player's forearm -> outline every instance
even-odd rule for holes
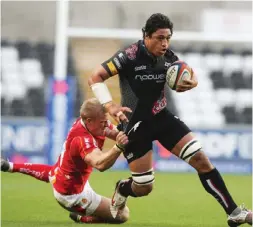
[[[102,105],[112,102],[112,97],[108,88],[104,81],[108,79],[110,76],[105,69],[101,66],[99,66],[90,77],[88,80],[88,83],[95,96],[100,102]]]
[[[116,138],[119,132],[120,131],[114,130],[106,130],[105,132],[105,136],[110,139],[116,141]]]
[[[121,154],[121,150],[115,146],[114,147],[109,150],[110,151],[104,152],[103,151],[103,155],[101,155],[99,160],[97,160],[96,164],[96,168],[101,172],[106,170],[110,168],[115,162],[120,155]]]

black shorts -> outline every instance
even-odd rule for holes
[[[129,142],[125,149],[124,155],[128,162],[129,163],[145,155],[148,151],[152,149],[152,142],[157,139],[166,149],[171,150],[180,140],[182,138],[191,131],[179,118],[175,116],[166,109],[165,109],[153,117],[151,120],[139,121],[136,119],[131,119],[127,127],[126,133],[127,133],[129,138]]]

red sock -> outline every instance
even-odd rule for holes
[[[13,167],[12,172],[18,172],[24,174],[29,175],[37,179],[45,182],[49,182],[49,177],[48,179],[49,173],[50,169],[51,171],[52,166],[40,164],[36,164],[28,163],[21,164],[13,163]]]
[[[99,219],[99,218],[91,216],[83,216],[80,218],[80,222],[88,224],[91,223],[89,224],[94,223],[104,223],[105,221]]]

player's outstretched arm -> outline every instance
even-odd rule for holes
[[[116,138],[116,145],[113,146],[109,151],[105,152],[104,152],[97,148],[95,149],[91,152],[87,154],[84,158],[85,162],[98,170],[102,172],[110,168],[115,162],[121,153],[122,152],[124,151],[124,144],[125,146],[128,142],[128,138],[123,132],[119,132]]]

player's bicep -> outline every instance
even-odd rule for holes
[[[102,82],[106,80],[111,76],[106,70],[103,66],[99,65],[94,71],[91,76],[90,76],[88,80],[88,84],[91,86],[93,84]]]
[[[112,57],[106,61],[102,63],[102,66],[110,76],[112,76],[116,75],[122,71],[124,71],[129,63],[128,59],[125,52],[123,51],[119,51]]]
[[[102,154],[103,154],[101,150],[98,148],[94,148],[91,152],[87,153],[84,157],[84,161],[89,165],[95,168],[97,168],[97,164],[100,159]]]

